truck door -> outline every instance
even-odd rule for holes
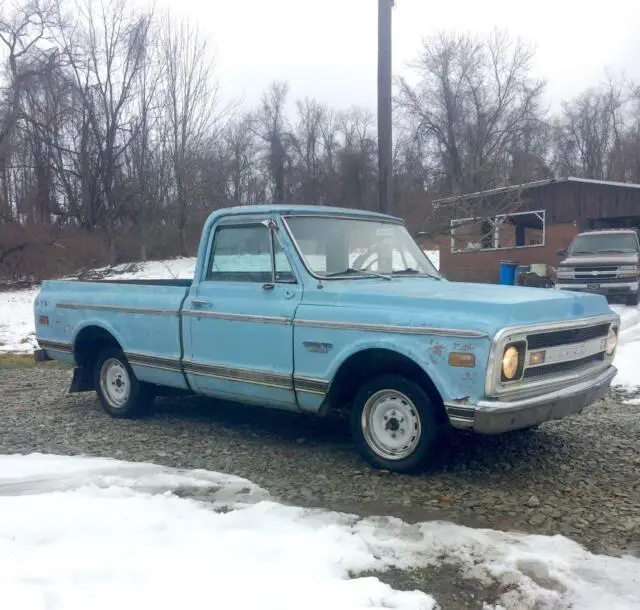
[[[296,410],[297,404],[293,384],[293,319],[302,295],[302,288],[282,247],[274,220],[268,216],[236,216],[222,219],[211,235],[201,278],[196,290],[187,299],[184,307],[185,371],[193,387],[203,394],[244,402]]]

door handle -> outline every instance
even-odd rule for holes
[[[210,307],[213,305],[210,301],[198,299],[192,299],[191,304],[195,307]]]

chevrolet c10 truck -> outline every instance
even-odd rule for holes
[[[375,467],[405,473],[423,467],[434,454],[441,432],[450,427],[480,434],[500,434],[576,414],[606,394],[616,371],[613,362],[621,322],[603,296],[523,287],[451,282],[441,277],[399,218],[370,212],[315,206],[249,206],[213,211],[203,228],[193,280],[56,280],[44,282],[34,305],[38,361],[53,359],[75,366],[70,392],[96,391],[103,409],[113,417],[138,417],[149,413],[154,397],[168,393],[185,393],[321,416],[348,408],[354,442],[362,457]]]

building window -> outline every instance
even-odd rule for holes
[[[508,214],[503,214],[482,218],[468,218],[451,220],[451,249],[453,253],[471,251],[534,247],[543,246],[545,242],[545,210],[529,212],[520,212]]]

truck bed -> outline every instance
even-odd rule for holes
[[[52,280],[43,282],[36,309],[37,336],[40,347],[58,354],[66,349],[72,363],[71,347],[83,342],[96,343],[95,328],[102,328],[115,338],[127,356],[131,365],[139,379],[151,383],[162,383],[181,388],[187,388],[180,364],[184,354],[181,311],[192,284],[191,279],[153,279],[75,280]],[[39,322],[44,316],[48,322],[44,325]]]

